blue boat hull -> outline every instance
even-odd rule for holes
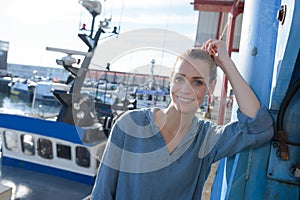
[[[85,175],[72,172],[47,166],[24,161],[12,158],[7,157],[3,157],[2,160],[2,164],[15,167],[18,167],[23,169],[35,171],[46,174],[57,176],[61,178],[65,178],[70,180],[79,182],[84,184],[93,185],[94,183],[95,177]]]

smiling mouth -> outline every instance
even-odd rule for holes
[[[188,98],[177,96],[176,96],[176,97],[178,101],[178,102],[183,103],[191,103],[195,100],[193,99]]]

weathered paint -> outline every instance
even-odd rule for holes
[[[239,64],[241,73],[253,89],[260,100],[268,108],[274,119],[274,128],[276,132],[277,116],[280,106],[285,95],[288,90],[300,76],[300,56],[299,52],[300,42],[300,2],[293,0],[274,1],[270,0],[264,1],[256,0],[245,1],[244,17],[243,21],[240,48]],[[222,160],[216,176],[212,192],[211,199],[259,199],[278,199],[282,200],[291,199],[299,199],[300,183],[300,179],[292,176],[290,172],[300,159],[299,152],[299,147],[289,145],[289,161],[284,161],[279,158],[277,152],[277,148],[271,141],[262,147],[245,151],[233,157]],[[284,127],[287,134],[287,140],[299,143],[300,139],[300,100],[300,91],[298,91],[287,108],[284,120]],[[284,23],[277,21],[277,12],[282,4],[287,7]]]

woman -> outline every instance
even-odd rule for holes
[[[192,49],[179,56],[175,64],[175,70],[172,76],[170,91],[171,97],[171,104],[165,109],[151,108],[131,111],[119,118],[113,128],[101,162],[95,184],[92,192],[91,199],[169,199],[201,199],[202,189],[210,170],[211,164],[224,157],[233,155],[248,147],[265,143],[273,136],[272,120],[268,113],[260,103],[253,92],[241,76],[229,56],[223,43],[218,40],[211,39],[204,43],[201,49]],[[196,111],[203,102],[206,95],[213,92],[216,82],[216,65],[220,66],[227,76],[233,88],[239,108],[238,113],[238,121],[224,126],[217,126],[210,122],[199,119],[195,116]]]

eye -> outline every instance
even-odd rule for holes
[[[176,75],[174,79],[175,82],[180,82],[184,81],[184,77],[180,76],[181,75]]]
[[[205,83],[201,80],[194,80],[193,83],[195,86],[201,86]]]

